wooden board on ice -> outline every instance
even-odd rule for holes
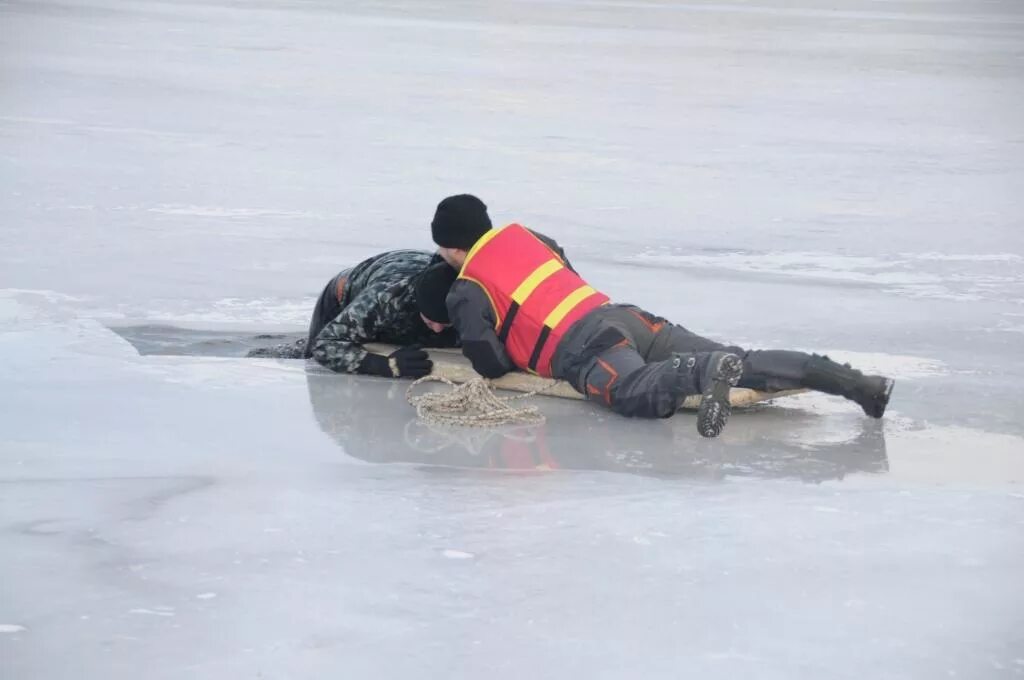
[[[432,375],[443,377],[460,384],[481,377],[474,370],[469,362],[458,349],[428,349],[433,363]],[[523,372],[515,371],[491,382],[496,388],[519,392],[529,392],[551,386],[552,380]],[[730,402],[737,407],[747,406],[781,397],[802,393],[808,390],[801,389],[771,392],[766,392],[744,388],[732,388],[730,395]],[[564,381],[555,381],[557,384],[545,390],[541,396],[546,396],[580,400],[585,398]],[[373,343],[365,346],[369,350],[386,356],[397,348],[384,344]],[[681,408],[694,410],[699,406],[700,395],[692,395],[685,400]]]

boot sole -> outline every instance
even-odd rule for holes
[[[730,392],[731,388],[737,384],[742,374],[742,361],[738,356],[729,354],[721,359],[711,386],[704,394],[698,410],[697,421],[697,429],[700,435],[708,438],[717,437],[724,428],[731,413]]]

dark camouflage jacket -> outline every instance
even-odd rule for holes
[[[414,280],[428,265],[441,261],[438,255],[426,251],[398,250],[384,253],[361,262],[348,272],[341,299],[342,311],[320,331],[312,345],[312,358],[333,371],[356,373],[367,353],[362,344],[376,342],[400,345],[420,344],[426,347],[452,347],[458,345],[454,329],[448,329],[440,334],[433,333],[421,320],[415,299]]]

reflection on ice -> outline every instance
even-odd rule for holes
[[[308,396],[319,426],[349,455],[373,463],[404,463],[514,471],[563,470],[595,470],[657,476],[711,479],[733,476],[794,478],[812,481],[839,479],[853,472],[884,473],[888,467],[883,424],[869,419],[858,419],[858,428],[845,439],[820,442],[800,440],[801,430],[816,428],[822,416],[768,408],[748,410],[733,418],[724,436],[711,442],[694,436],[690,413],[664,421],[637,421],[606,414],[579,403],[540,399],[549,418],[545,425],[491,429],[451,428],[429,425],[417,419],[405,401],[406,383],[383,384],[375,379],[333,375],[312,368],[307,371]]]
[[[495,470],[597,470],[663,477],[714,479],[732,477],[787,478],[818,482],[841,479],[852,473],[884,473],[887,478],[1005,484],[1024,479],[1024,438],[973,428],[932,424],[900,413],[918,395],[935,391],[929,385],[950,375],[950,368],[940,361],[920,356],[828,350],[829,355],[898,377],[900,398],[882,422],[871,421],[843,399],[813,392],[779,399],[771,404],[737,410],[721,439],[700,440],[693,436],[692,413],[683,413],[667,421],[631,421],[579,402],[540,397],[531,400],[549,417],[546,426],[487,429],[430,427],[416,419],[404,396],[408,382],[331,374],[310,362],[261,360],[234,361],[252,349],[288,342],[302,333],[248,333],[235,330],[197,330],[167,326],[142,325],[113,329],[145,355],[178,355],[175,361],[153,359],[136,363],[133,370],[174,384],[220,390],[230,385],[263,390],[304,378],[316,423],[349,455],[363,461]]]

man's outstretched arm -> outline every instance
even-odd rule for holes
[[[381,311],[384,301],[380,299],[383,291],[372,287],[361,292],[350,301],[335,318],[326,324],[316,337],[312,349],[312,356],[317,362],[334,371],[346,373],[380,373],[369,369],[374,361],[366,357],[375,357],[362,346],[377,337],[381,323]]]
[[[495,331],[496,316],[488,298],[479,286],[471,281],[459,280],[453,286],[447,300],[450,318],[460,336],[463,354],[469,359],[474,369],[483,376],[491,379],[500,377],[516,368],[499,340]]]
[[[311,355],[319,363],[336,372],[357,373],[389,377],[420,377],[430,373],[432,365],[427,352],[417,347],[400,348],[388,356],[374,354],[365,349],[363,345],[394,333],[393,320],[385,312],[392,295],[386,287],[374,287],[360,293],[317,335]]]

